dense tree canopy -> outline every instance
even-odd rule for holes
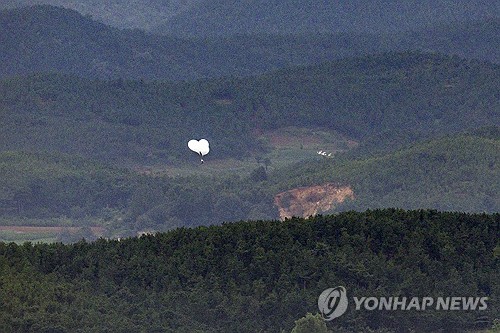
[[[19,245],[0,243],[0,326],[4,332],[101,332],[110,330],[114,332],[257,332],[290,332],[295,325],[297,333],[307,312],[317,313],[317,297],[324,289],[340,285],[345,286],[351,295],[400,296],[414,297],[463,296],[489,297],[487,311],[356,311],[351,308],[345,315],[327,324],[330,329],[341,332],[378,331],[382,332],[441,331],[463,331],[475,328],[475,319],[479,317],[498,318],[498,295],[500,291],[498,276],[498,254],[500,234],[500,215],[476,215],[430,211],[377,210],[361,213],[349,212],[331,216],[318,216],[309,220],[291,219],[284,222],[270,221],[243,222],[191,229],[180,228],[170,232],[117,241],[99,240],[95,243]]]
[[[217,148],[210,154],[215,157],[237,157],[263,148],[257,133],[263,130],[279,130],[284,126],[312,127],[317,126],[328,128],[363,141],[375,136],[380,143],[392,143],[398,140],[411,141],[483,126],[500,125],[498,92],[500,72],[499,66],[450,57],[415,53],[375,55],[309,67],[291,68],[247,79],[217,79],[178,84],[119,80],[111,81],[95,81],[57,75],[38,75],[0,81],[0,112],[2,119],[0,126],[0,150],[57,151],[110,161],[120,165],[162,163],[176,164],[185,153],[185,146],[188,139],[205,137]]]

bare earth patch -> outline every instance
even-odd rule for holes
[[[274,199],[275,204],[278,208],[280,217],[282,220],[293,216],[306,218],[333,209],[337,205],[343,202],[347,199],[354,199],[354,194],[351,186],[341,186],[336,184],[328,183],[327,184],[307,187],[297,188],[277,194]]]

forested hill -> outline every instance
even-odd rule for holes
[[[392,47],[403,49],[417,49],[427,51],[434,51],[449,54],[455,54],[464,57],[488,60],[496,63],[500,63],[500,17],[492,18],[450,24],[438,25],[428,29],[392,35],[393,40],[389,42]]]
[[[498,19],[481,20],[473,23],[457,23],[412,33],[379,36],[372,34],[360,34],[306,33],[298,35],[248,35],[209,39],[203,38],[191,39],[152,35],[136,30],[119,30],[97,22],[72,10],[48,6],[37,6],[28,8],[0,11],[0,77],[42,72],[58,72],[92,78],[115,78],[177,80],[186,80],[204,77],[247,76],[293,65],[315,64],[335,59],[370,54],[378,52],[416,49],[460,55],[467,58],[484,59],[499,63],[500,59],[498,53],[500,48]]]
[[[318,216],[309,220],[293,219],[284,222],[270,221],[244,222],[192,229],[181,228],[171,232],[118,241],[99,240],[95,243],[19,245],[0,243],[0,307],[0,326],[4,332],[141,332],[290,332],[296,320],[308,312],[317,313],[317,297],[325,289],[341,285],[347,289],[350,304],[347,313],[326,324],[334,332],[462,332],[490,327],[494,319],[499,317],[499,298],[498,259],[500,247],[500,215],[476,215],[430,211],[405,211],[388,209],[360,213],[350,212],[332,216]],[[352,296],[419,297],[488,297],[486,311],[379,311],[355,310]]]
[[[223,35],[251,33],[272,33],[276,34],[291,33],[295,34],[306,33],[331,32],[378,33],[399,32],[407,30],[417,30],[430,27],[434,25],[493,17],[499,18],[500,8],[497,1],[469,0],[425,0],[409,2],[389,1],[382,0],[324,1],[309,2],[293,0],[269,1],[259,0],[234,2],[227,0],[207,0],[194,6],[189,10],[173,17],[156,30],[183,35]]]
[[[0,53],[1,60],[0,76],[42,72],[70,73],[85,77],[116,78],[160,78],[167,79],[192,78],[207,75],[210,71],[210,67],[201,65],[201,61],[207,48],[206,44],[194,45],[191,41],[165,37],[161,38],[147,35],[139,30],[122,31],[97,22],[74,11],[52,6],[36,6],[19,9],[0,11],[1,42],[2,46]],[[215,67],[221,67],[222,63],[214,63]]]
[[[182,80],[204,77],[215,77],[231,75],[250,75],[289,65],[314,63],[346,56],[359,55],[382,49],[379,41],[368,36],[267,36],[212,40],[200,39],[185,39],[150,35],[138,30],[119,30],[97,22],[74,11],[52,6],[36,6],[26,8],[0,11],[0,77],[39,72],[51,72],[75,74],[82,77]]]
[[[45,4],[55,6],[62,6],[69,9],[76,10],[86,16],[92,17],[96,20],[115,27],[122,28],[152,29],[162,22],[190,8],[195,3],[201,0],[149,0],[146,2],[139,2],[135,0],[3,0],[0,4],[0,9],[4,9],[20,8],[36,4]]]
[[[415,53],[391,54],[344,60],[308,67],[290,68],[264,75],[242,79],[218,79],[179,84],[165,83],[149,83],[122,80],[97,81],[57,75],[37,75],[0,81],[1,130],[0,150],[54,151],[81,155],[124,165],[152,163],[176,163],[185,153],[186,142],[193,137],[205,137],[213,143],[213,157],[241,156],[258,150],[262,145],[257,134],[263,130],[278,130],[285,126],[330,128],[358,140],[385,133],[379,143],[395,142],[395,138],[404,133],[402,140],[409,135],[413,140],[500,123],[498,92],[500,88],[500,66],[452,57]]]
[[[446,137],[416,144],[390,153],[358,157],[339,156],[334,160],[309,161],[281,170],[270,177],[270,181],[291,188],[316,184],[332,183],[351,185],[355,195],[355,199],[334,208],[338,210],[362,210],[370,208],[393,207],[403,207],[407,209],[415,209],[421,207],[433,208],[443,210],[496,212],[500,210],[500,136],[498,127],[481,129],[480,133]]]
[[[335,159],[311,156],[312,161],[302,162],[287,168],[278,168],[266,171],[262,166],[251,172],[238,172],[228,177],[197,177],[173,178],[157,175],[149,176],[107,167],[70,156],[10,152],[0,153],[0,218],[10,224],[61,225],[99,225],[107,229],[109,235],[133,234],[146,230],[168,230],[175,227],[219,224],[224,221],[279,218],[274,198],[277,194],[294,188],[332,183],[349,187],[353,192],[352,199],[332,207],[330,213],[351,209],[364,210],[368,208],[395,207],[414,209],[423,207],[444,210],[475,212],[498,212],[500,208],[500,138],[498,128],[485,128],[478,132],[446,137],[418,144],[390,153],[366,157],[338,155]],[[315,203],[312,196],[311,205]]]
[[[3,0],[0,4],[0,8],[10,8],[36,4],[47,4],[69,8],[93,17],[112,26],[123,28],[135,28],[160,31],[164,33],[186,35],[229,34],[254,32],[283,34],[289,33],[345,32],[366,33],[400,32],[406,30],[417,30],[434,25],[500,16],[499,2],[482,0],[424,0],[409,2],[394,2],[383,0],[352,0],[347,2],[339,0],[311,2],[300,0],[266,1],[244,0],[237,3],[225,0],[149,0],[142,5],[133,0]]]

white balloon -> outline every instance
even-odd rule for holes
[[[204,139],[199,140],[201,141],[194,140],[190,140],[188,143],[188,147],[193,151],[202,156],[207,155],[209,152],[209,142]]]
[[[201,155],[203,156],[208,154],[210,150],[209,147],[209,142],[205,139],[201,139],[199,142],[199,147]]]
[[[197,153],[199,153],[198,148],[199,142],[196,140],[190,140],[188,143],[188,145],[189,149]]]

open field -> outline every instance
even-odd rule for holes
[[[260,140],[269,148],[265,154],[247,156],[237,159],[233,158],[212,160],[209,153],[205,159],[205,163],[201,165],[195,157],[191,165],[171,166],[158,165],[146,167],[135,167],[136,172],[153,175],[167,175],[173,177],[183,177],[195,175],[212,176],[223,176],[237,173],[241,175],[249,174],[260,166],[264,166],[269,170],[277,169],[303,160],[323,158],[329,158],[325,156],[320,156],[317,151],[324,151],[331,159],[338,152],[345,151],[357,146],[357,142],[349,139],[334,131],[320,128],[312,128],[286,127],[279,130],[264,132],[258,135]]]
[[[36,243],[40,242],[45,243],[56,242],[58,237],[62,232],[67,232],[70,234],[76,233],[83,228],[77,227],[68,227],[46,226],[42,227],[32,226],[0,226],[0,242],[14,242],[20,244],[26,242],[31,242]],[[90,229],[94,235],[98,237],[103,235],[105,229],[101,227],[91,227]]]

